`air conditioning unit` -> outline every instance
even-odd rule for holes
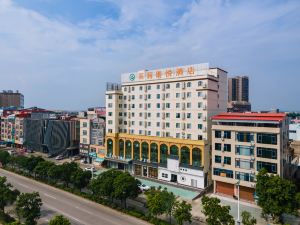
[[[207,119],[205,115],[203,118],[203,121],[206,121]]]
[[[184,83],[182,83],[182,89],[184,90],[186,88],[186,84]]]
[[[165,84],[163,84],[162,89],[164,92],[166,88],[165,89]]]
[[[255,142],[253,141],[251,141],[251,146],[254,147],[255,146]]]
[[[206,105],[203,105],[203,110],[206,110],[207,106],[206,108]]]
[[[185,99],[185,93],[182,93],[182,99]]]
[[[251,157],[251,160],[254,161],[255,161],[255,157]]]
[[[184,122],[183,124],[182,122],[182,130],[185,130],[185,126],[186,127]]]
[[[162,94],[162,100],[165,100],[165,94]]]
[[[185,104],[183,102],[182,106],[182,110],[185,110]]]
[[[202,98],[205,99],[207,98],[207,95],[205,94],[203,94]]]
[[[185,113],[182,113],[182,119],[185,120],[186,116],[185,117]]]
[[[206,88],[207,87],[207,83],[203,83],[202,86],[204,88]]]

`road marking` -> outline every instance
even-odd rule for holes
[[[29,186],[25,185],[21,183],[19,183],[19,185],[24,187],[30,189]]]
[[[48,194],[44,193],[44,195],[50,198],[55,199],[57,198]]]
[[[77,206],[74,208],[76,208],[88,214],[93,215],[95,215],[90,212],[81,208]]]
[[[60,213],[65,215],[65,216],[70,218],[71,219],[76,221],[82,224],[86,224],[86,223],[74,217],[67,213],[65,213],[65,212],[58,209],[47,204],[42,204],[48,208],[53,210],[59,213],[60,211]]]

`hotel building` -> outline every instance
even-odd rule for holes
[[[145,70],[122,74],[121,80],[123,84],[108,84],[106,95],[106,140],[107,156],[105,162],[107,166],[126,170],[137,176],[147,177],[194,187],[204,189],[210,184],[210,144],[211,125],[208,118],[226,110],[227,104],[227,72],[218,68],[210,68],[208,64],[197,64],[193,65],[153,70]]]
[[[237,186],[238,180],[240,187],[240,198],[254,202],[255,184],[255,176],[263,167],[271,174],[276,174],[282,177],[284,176],[284,170],[290,159],[288,147],[288,121],[287,116],[283,113],[223,113],[212,117],[212,167],[213,173],[212,178],[214,182],[214,192],[232,196],[237,196]]]

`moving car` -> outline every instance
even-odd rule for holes
[[[61,160],[65,158],[63,155],[59,155],[54,159],[59,160]]]
[[[139,185],[140,190],[144,192],[145,191],[151,190],[150,189],[150,187],[144,184],[140,184],[142,185]]]
[[[88,171],[94,172],[98,171],[94,168],[96,167],[89,167],[85,168],[85,171]]]

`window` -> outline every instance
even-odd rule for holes
[[[166,127],[169,128],[170,127],[170,123],[168,122],[166,122]]]
[[[166,118],[170,118],[170,113],[166,113]]]
[[[143,99],[143,95],[139,95],[139,99]]]
[[[221,158],[222,160],[221,156],[215,155],[215,163],[221,163]]]
[[[257,147],[257,157],[272,159],[277,159],[277,149],[267,148]]]
[[[159,89],[160,89],[160,85],[157,85],[156,88]]]
[[[191,140],[189,139],[191,139],[191,134],[187,134],[187,139]]]
[[[224,164],[229,165],[231,165],[231,157],[226,157],[225,155],[224,160]]]
[[[180,108],[180,103],[176,103],[176,108]]]
[[[150,118],[151,117],[151,113],[149,113],[146,115]]]
[[[222,134],[221,136],[221,131],[219,130],[215,130],[215,138],[221,138]]]
[[[176,83],[176,88],[180,88],[180,83]]]
[[[142,91],[143,90],[143,86],[139,86],[139,90]]]
[[[198,119],[201,119],[202,117],[202,113],[198,113]]]
[[[147,122],[149,123],[146,125],[151,126],[151,122]]]
[[[156,133],[156,136],[160,136],[160,132],[158,130]]]
[[[203,139],[202,135],[198,135],[198,140],[203,140]]]
[[[151,103],[148,103],[147,106],[148,109],[152,108],[151,107]]]
[[[83,130],[82,134],[85,135],[87,135],[87,130]]]
[[[213,170],[213,174],[217,176],[225,177],[229,178],[233,178],[233,172],[232,170],[228,170],[224,169],[214,168]]]
[[[108,108],[112,108],[113,104],[112,103],[108,103]]]
[[[134,91],[135,89],[135,87],[132,87],[131,90]]]
[[[215,150],[221,151],[221,145],[222,147],[221,143],[215,143]]]
[[[257,161],[257,171],[259,171],[263,168],[265,168],[269,173],[273,173],[276,174],[277,172],[277,164],[273,163],[264,162],[260,161]]]
[[[151,90],[151,85],[148,85],[147,88],[147,90]]]
[[[176,98],[180,98],[180,93],[176,93]]]
[[[202,92],[198,92],[198,97],[201,97],[202,96]]]
[[[176,123],[176,128],[180,128],[180,123]]]
[[[148,131],[148,135],[151,136],[151,131]]]
[[[198,108],[201,108],[202,106],[202,102],[198,102]]]
[[[235,164],[236,168],[246,169],[248,170],[253,168],[254,166],[253,162],[249,160],[243,159],[241,159],[237,158]]]
[[[191,87],[191,82],[187,82],[187,87]]]
[[[157,103],[156,107],[159,108],[160,108],[160,103]]]
[[[167,92],[165,95],[166,98],[169,98],[170,96],[169,92],[168,94]]]
[[[162,177],[164,178],[168,178],[168,174],[162,173]]]
[[[142,117],[143,115],[143,113],[139,113],[139,117]]]
[[[139,104],[139,107],[140,109],[143,108],[143,104]]]
[[[176,113],[176,118],[180,118],[180,113]]]
[[[83,122],[83,127],[87,127],[87,122]]]
[[[198,86],[202,86],[202,81],[198,81]]]
[[[231,139],[231,131],[224,131],[224,138],[227,139]]]
[[[170,103],[166,103],[166,108],[170,108]]]
[[[187,108],[191,108],[191,103],[187,103]]]
[[[166,84],[166,89],[170,89],[170,84]]]
[[[158,127],[160,127],[160,122],[157,122],[156,125]]]
[[[259,133],[257,135],[257,143],[266,144],[278,145],[277,144],[277,134],[260,133]]]
[[[191,97],[191,92],[187,92],[187,96],[186,94],[187,98],[189,98]]]
[[[187,113],[186,116],[189,120],[191,117],[191,113]]]
[[[224,144],[224,151],[229,152],[231,152],[231,144]]]
[[[156,98],[157,96],[157,99],[160,99],[160,94],[157,94]]]
[[[160,113],[157,113],[156,117],[157,115],[158,119],[160,117]]]
[[[108,99],[112,99],[112,95],[108,95]]]
[[[236,172],[236,179],[239,180],[250,182],[254,182],[255,178],[255,176],[248,173],[240,172]]]
[[[254,151],[253,152],[253,147],[249,146],[245,146],[237,145],[236,148],[236,155],[240,155],[249,156],[253,155]]]
[[[202,126],[203,128],[202,124],[198,124],[198,129],[201,130],[202,130]]]
[[[133,101],[135,99],[135,95],[132,95],[131,98]]]
[[[236,140],[240,142],[250,142],[254,140],[254,135],[252,133],[246,132],[237,132],[236,136]]]
[[[191,124],[189,123],[187,123],[187,129],[191,129]]]
[[[147,99],[151,99],[151,94],[148,94]]]

